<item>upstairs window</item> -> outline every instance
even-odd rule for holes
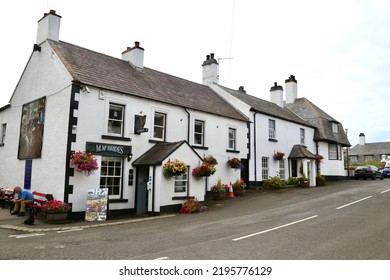
[[[204,125],[205,125],[204,121],[196,120],[195,119],[194,130],[194,145],[203,146],[204,146]]]
[[[336,123],[332,123],[332,129],[333,133],[338,133],[338,124]]]
[[[4,145],[5,141],[6,134],[6,130],[7,124],[5,123],[3,124],[1,124],[0,129],[0,145]]]
[[[231,150],[236,150],[236,129],[232,128],[229,128],[228,131],[228,149]]]
[[[269,139],[276,140],[276,127],[275,120],[273,120],[269,119],[268,123],[269,129]]]
[[[166,120],[166,114],[155,112],[154,117],[154,123],[153,138],[154,138],[165,141]]]
[[[373,161],[373,155],[364,155],[364,161]]]
[[[124,123],[123,125],[124,119],[124,106],[110,103],[109,108],[108,127],[107,132],[110,134],[115,134],[119,136],[123,136],[123,131]]]
[[[328,148],[329,156],[329,160],[340,160],[342,159],[342,155],[341,146],[340,146],[336,144],[329,144]]]
[[[302,129],[301,127],[300,132],[300,141],[301,145],[305,145],[305,129]]]

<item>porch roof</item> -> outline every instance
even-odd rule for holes
[[[167,143],[169,142],[159,143],[157,144],[151,148],[142,155],[135,160],[132,165],[134,166],[141,165],[161,165],[163,160],[167,158],[182,145],[186,143],[188,146],[188,143],[184,140],[180,141]],[[199,156],[195,151],[194,152],[195,154]]]
[[[308,150],[307,149],[305,146],[296,144],[298,145],[294,145],[290,153],[289,158],[294,159],[300,159],[305,158],[312,159],[316,159],[316,156]]]

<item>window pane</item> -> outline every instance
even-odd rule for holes
[[[115,121],[109,120],[108,123],[108,133],[110,133],[121,134],[122,132],[122,122]]]
[[[122,182],[122,158],[118,157],[108,157],[102,156],[102,163],[100,177],[100,187],[102,188],[107,187],[109,191],[109,195],[113,195],[119,197],[121,192]]]
[[[116,106],[114,105],[110,105],[109,118],[111,119],[120,120],[124,119],[122,118],[123,112],[123,107]]]
[[[154,120],[154,124],[158,126],[164,126],[164,121],[165,117],[164,119],[165,116],[162,114],[156,113],[155,116]]]
[[[155,127],[154,132],[154,138],[159,138],[163,139],[163,128],[157,127]]]

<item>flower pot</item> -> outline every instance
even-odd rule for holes
[[[67,213],[44,213],[43,212],[42,217],[43,222],[50,224],[63,223],[65,223],[67,219]]]
[[[233,188],[233,192],[235,196],[243,196],[245,192],[245,189],[241,188]]]
[[[213,200],[226,200],[227,198],[227,193],[226,191],[224,192],[213,192],[212,194]]]

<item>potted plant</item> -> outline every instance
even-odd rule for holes
[[[213,165],[217,165],[218,163],[215,157],[214,157],[210,155],[211,156],[207,156],[203,158],[203,163],[207,163]]]
[[[44,222],[49,223],[61,223],[65,222],[67,218],[67,214],[70,208],[69,204],[63,202],[59,200],[48,200],[42,205],[41,210],[41,217]]]
[[[325,177],[324,177],[319,173],[321,172],[318,172],[316,178],[316,186],[324,186],[326,181]]]
[[[239,179],[238,179],[232,184],[233,192],[235,196],[243,196],[245,192],[246,185],[243,179],[241,178]]]
[[[196,198],[192,197],[182,203],[182,207],[179,212],[181,214],[189,214],[201,212],[203,211],[203,208],[201,204]]]
[[[309,181],[305,174],[306,173],[302,173],[302,176],[298,178],[299,184],[300,186],[305,187],[309,187]]]
[[[92,155],[92,153],[82,152],[78,151],[80,152],[74,152],[71,154],[70,163],[70,167],[75,167],[77,172],[86,173],[84,174],[88,176],[91,175],[95,170],[99,169],[97,161]]]
[[[230,159],[227,162],[227,163],[231,168],[235,168],[236,169],[240,168],[240,166],[241,162],[239,158],[234,157]]]
[[[218,179],[216,184],[211,188],[212,196],[214,200],[223,200],[227,199],[227,195],[229,190],[229,186],[227,184],[223,184],[221,180],[222,179]]]
[[[276,152],[275,152],[274,156],[274,160],[279,160],[283,159],[283,158],[285,154],[282,152],[278,152],[280,151]]]
[[[182,174],[187,172],[188,170],[188,169],[187,165],[183,162],[179,160],[176,159],[172,160],[169,159],[163,166],[163,173],[168,176],[174,176]]]
[[[200,177],[213,175],[216,171],[216,169],[214,166],[214,165],[207,163],[203,163],[197,167],[194,168],[192,172],[192,175],[196,177]]]

